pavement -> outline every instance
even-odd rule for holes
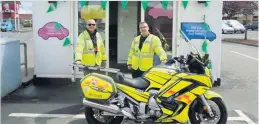
[[[86,124],[83,112],[82,100],[80,96],[80,87],[79,81],[72,83],[68,80],[52,80],[42,80],[42,82],[46,82],[47,85],[38,86],[32,85],[19,89],[3,99],[1,103],[1,123],[4,124],[72,124]],[[220,87],[216,87],[212,89],[222,95],[227,107],[229,115],[229,119],[228,124],[258,124],[258,96],[257,92],[258,72],[258,57],[257,47],[248,46],[239,44],[235,44],[224,42],[222,46],[222,66],[221,68],[222,82]],[[33,43],[29,42],[28,47]],[[33,62],[28,65],[33,66]],[[130,122],[126,124],[131,124],[134,122]]]
[[[249,29],[247,36],[247,40],[244,40],[245,34],[223,34],[222,41],[226,42],[235,43],[247,45],[258,47],[258,31],[250,31]]]
[[[236,34],[222,34],[222,39],[230,38],[233,39],[231,38],[240,39],[244,39],[245,37],[245,33],[242,34],[238,33]],[[247,38],[250,40],[258,40],[258,31],[254,30],[255,31],[249,30],[248,30],[247,34]]]

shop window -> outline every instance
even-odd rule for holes
[[[101,5],[101,1],[88,1],[87,5],[81,6],[80,1],[78,3],[78,35],[84,31],[86,30],[86,21],[90,19],[94,19],[96,22],[97,26],[97,30],[101,35],[104,40],[105,38],[105,12],[102,8]]]
[[[161,32],[166,39],[167,41],[167,43],[170,47],[169,51],[170,50],[172,50],[172,28],[173,10],[173,2],[171,1],[169,1],[168,5],[167,10],[164,9],[162,3],[159,1],[150,1],[148,7],[145,12],[145,21],[149,24],[150,30],[151,33],[156,35],[159,36],[157,29]]]

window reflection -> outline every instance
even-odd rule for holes
[[[78,35],[84,31],[85,29],[86,31],[86,20],[93,19],[96,21],[97,26],[97,30],[101,35],[104,40],[105,36],[105,12],[102,8],[101,5],[101,1],[89,1],[88,0],[87,5],[82,6],[79,0],[78,5],[79,9],[78,14]]]
[[[152,1],[148,3],[148,7],[145,12],[145,21],[149,24],[150,28],[150,32],[158,36],[159,36],[157,29],[163,34],[166,39],[167,43],[170,47],[169,49],[170,51],[172,50],[171,45],[172,47],[172,27],[173,9],[173,2],[171,1],[169,1],[168,6],[166,11],[163,7],[163,6],[160,1]]]

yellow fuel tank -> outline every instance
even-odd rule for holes
[[[159,89],[164,85],[171,79],[173,75],[177,74],[177,71],[175,69],[167,67],[168,66],[158,66],[151,68],[149,71],[144,74],[144,78],[148,80],[150,82],[150,86],[145,90],[147,91],[151,89]]]

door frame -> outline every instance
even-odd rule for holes
[[[73,51],[72,55],[73,54],[75,53],[76,43],[78,39],[78,16],[79,6],[78,2],[80,1],[71,1],[74,3],[73,6],[74,9],[72,11],[74,12],[72,12],[74,16],[73,22],[74,20],[73,26],[73,30],[74,30],[72,35],[74,43],[73,41],[72,45]],[[109,68],[109,2],[107,2],[106,11],[105,9],[106,14],[105,19],[105,36],[104,41],[105,39],[105,45],[106,49],[105,50],[107,58],[107,62],[106,67]],[[75,78],[82,78],[84,76],[82,72],[78,73],[78,71],[75,67],[74,70],[72,67],[72,80],[74,81]]]

